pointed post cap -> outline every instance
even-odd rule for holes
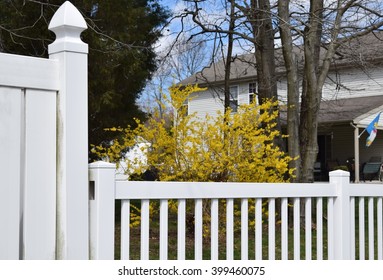
[[[56,36],[56,40],[48,46],[48,50],[49,54],[51,54],[66,51],[84,53],[88,53],[88,45],[83,42],[80,37],[81,33],[87,28],[86,22],[81,14],[75,6],[71,2],[67,1],[61,5],[52,18],[50,23],[48,29],[54,32]]]

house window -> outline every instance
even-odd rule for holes
[[[233,112],[237,112],[238,106],[238,86],[231,86],[230,89],[230,107],[232,111]]]
[[[256,97],[256,83],[249,83],[249,104],[250,104],[255,101],[256,102],[257,102]]]
[[[188,116],[188,103],[184,103],[180,108],[178,111],[178,115],[179,114],[185,117]]]

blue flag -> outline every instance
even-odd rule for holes
[[[377,133],[377,128],[380,116],[381,113],[379,113],[369,125],[366,129],[366,130],[369,134],[369,135],[366,142],[366,146],[369,147],[376,137]]]

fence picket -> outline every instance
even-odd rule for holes
[[[268,243],[269,249],[268,247],[269,260],[275,260],[275,214],[276,216],[275,209],[275,200],[276,199],[272,198],[269,200],[268,209],[269,214],[268,216],[269,220],[268,225],[269,229],[268,230]]]
[[[293,222],[294,228],[293,232],[294,236],[294,240],[293,245],[294,243],[294,260],[299,260],[300,258],[300,199],[298,198],[294,198],[293,201],[293,210],[294,208],[293,215]]]
[[[141,260],[149,260],[149,220],[150,222],[149,212],[150,200],[144,198],[141,202]]]
[[[382,206],[382,197],[379,197],[377,200],[377,242],[378,250],[377,248],[378,254],[378,260],[382,260],[383,258],[383,230],[382,211],[383,211]]]
[[[359,200],[359,260],[364,260],[365,258],[365,216],[364,218],[365,212],[365,208],[364,197],[360,197]]]
[[[334,247],[335,243],[334,236],[334,200],[331,196],[327,201],[327,225],[328,231],[327,229],[328,249],[328,258],[329,260],[333,260],[335,256]]]
[[[211,259],[214,260],[218,260],[219,240],[219,200],[217,199],[212,199],[211,202]]]
[[[350,204],[350,217],[351,237],[351,253],[351,260],[355,260],[355,222],[355,197],[351,197]]]
[[[368,244],[369,252],[369,259],[372,260],[374,259],[374,251],[375,253],[374,246],[374,199],[373,197],[369,197],[368,200],[368,233],[369,235],[368,240],[369,246]]]
[[[241,199],[241,259],[244,260],[248,260],[248,210],[248,199]]]
[[[130,258],[130,200],[126,199],[128,200],[122,200],[121,205],[121,254],[121,260],[129,260]]]
[[[312,208],[312,202],[311,198],[306,198],[305,201],[305,259],[307,260],[311,260],[312,258],[312,218],[311,220],[312,215],[312,211],[311,206]]]
[[[178,202],[177,224],[177,259],[180,260],[185,260],[185,240],[186,232],[185,228],[186,224],[186,200],[184,199],[179,199]]]
[[[160,200],[160,259],[163,260],[167,260],[168,256],[168,200]]]
[[[255,257],[256,260],[262,260],[262,212],[262,199],[258,197],[255,201],[255,242],[256,246]]]
[[[316,224],[317,244],[317,260],[323,260],[323,199],[321,198],[317,198],[316,201]]]
[[[233,260],[234,258],[234,200],[230,198],[226,200],[226,259],[229,260]]]
[[[288,199],[286,198],[282,198],[281,201],[282,221],[281,235],[282,243],[282,257],[281,255],[282,260],[287,260],[288,258]]]
[[[203,256],[203,207],[203,203],[202,199],[196,199],[195,202],[195,253],[195,260],[202,260]]]

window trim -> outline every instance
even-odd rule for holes
[[[238,110],[239,89],[239,85],[233,85],[229,87],[230,95],[230,107],[233,113],[237,112]],[[232,89],[234,89],[234,87],[236,92],[234,93]]]
[[[249,96],[248,101],[250,105],[253,100],[254,100],[258,103],[256,99],[257,97],[256,82],[251,82],[249,83],[248,84],[248,98]],[[255,86],[250,86],[253,85]]]

